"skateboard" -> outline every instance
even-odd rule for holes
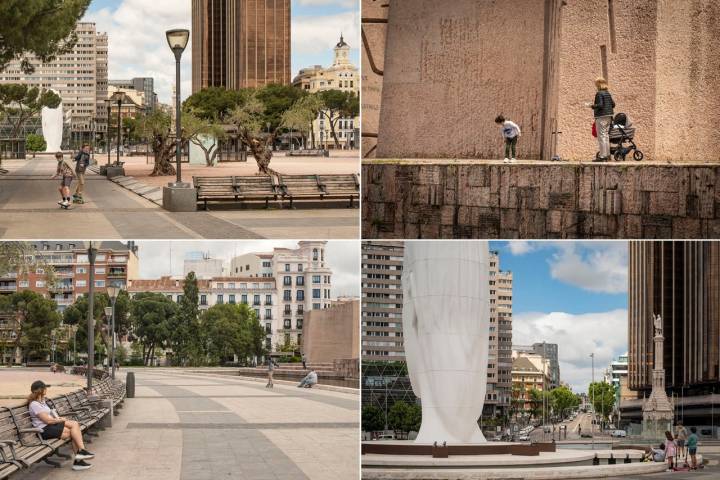
[[[60,208],[67,210],[71,209],[72,205],[71,204],[67,205],[64,205],[59,202],[58,203]]]
[[[83,204],[85,203],[83,198],[84,197],[80,196],[73,195],[73,200],[71,201],[75,204]]]

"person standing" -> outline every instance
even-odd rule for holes
[[[677,445],[670,431],[665,431],[665,438],[666,436],[665,445],[666,459],[669,465],[668,467],[668,471],[671,471],[675,469],[675,459],[677,451]]]
[[[675,434],[678,447],[678,456],[683,458],[687,460],[686,442],[687,438],[687,431],[682,422],[678,422],[675,429]]]
[[[267,364],[268,368],[268,383],[266,384],[266,388],[274,388],[273,379],[274,367],[278,366],[277,365],[272,359],[272,358],[268,356]]]
[[[85,183],[85,173],[90,163],[90,148],[89,144],[83,144],[82,148],[75,157],[75,172],[78,180],[78,184],[72,199],[74,203],[84,203],[83,195]]]
[[[61,199],[58,203],[61,207],[66,208],[70,207],[71,201],[70,188],[74,176],[72,163],[71,165],[68,160],[64,159],[62,152],[58,152],[54,155],[57,161],[57,167],[55,175],[50,178],[61,178],[61,183],[58,189],[61,194]]]
[[[516,160],[516,147],[518,139],[521,134],[520,127],[515,123],[509,120],[505,119],[503,115],[498,115],[494,121],[501,126],[502,135],[505,141],[505,154],[504,163],[514,163]]]
[[[609,133],[614,113],[615,102],[609,92],[607,80],[603,77],[599,77],[595,80],[595,84],[597,91],[593,103],[585,104],[593,109],[599,149],[599,157],[592,161],[607,161],[610,157],[610,146]]]
[[[301,358],[302,362],[303,369],[305,370],[307,368],[306,365],[307,358],[306,360],[306,355],[303,353]]]
[[[690,428],[690,434],[687,440],[687,446],[688,452],[691,458],[691,470],[697,470],[697,456],[696,458],[698,441],[697,430],[694,426]]]

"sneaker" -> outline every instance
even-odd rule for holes
[[[86,470],[92,467],[92,465],[87,463],[83,460],[75,460],[73,464],[72,469],[76,471],[85,470]]]
[[[511,158],[510,163],[515,163],[517,161],[516,158]]]
[[[57,201],[58,205],[63,206],[63,207],[67,205],[65,200],[60,200],[62,201]]]
[[[506,157],[507,158],[504,158],[503,162],[506,163],[510,163],[510,159]]]
[[[84,449],[81,450],[76,453],[75,458],[77,460],[79,460],[92,459],[95,455],[92,453]]]

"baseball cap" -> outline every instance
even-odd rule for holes
[[[40,380],[36,380],[38,381],[33,382],[31,386],[31,392],[33,392],[50,387],[51,385],[46,384],[42,381]]]

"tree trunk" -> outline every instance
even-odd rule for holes
[[[164,176],[175,175],[176,173],[175,167],[171,164],[172,153],[175,149],[175,145],[174,142],[168,142],[166,137],[157,137],[153,140],[154,166],[151,176]]]
[[[257,163],[260,173],[269,174],[268,168],[272,158],[272,151],[269,146],[272,141],[272,136],[269,140],[263,141],[253,138],[248,143],[251,151]]]
[[[315,135],[313,122],[311,120],[310,124],[311,140],[311,148],[314,149],[316,148]]]
[[[337,136],[335,128],[336,123],[331,120],[329,122],[330,124],[331,132],[334,142],[336,149],[340,149],[340,144],[338,139]]]

